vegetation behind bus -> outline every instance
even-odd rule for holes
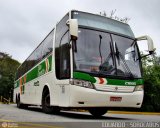
[[[17,60],[13,59],[12,58],[12,57],[5,53],[1,53],[0,51],[0,96],[1,96],[7,99],[11,98],[11,102],[13,98],[13,97],[14,81],[14,77],[16,76],[14,76],[17,69],[20,64]]]
[[[146,58],[142,59],[143,65],[143,71],[144,87],[144,99],[141,109],[141,111],[153,111],[160,112],[160,57],[156,56],[154,57],[144,57]]]

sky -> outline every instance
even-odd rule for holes
[[[69,11],[73,9],[93,13],[98,14],[104,11],[110,16],[111,11],[116,9],[115,16],[122,17],[129,17],[130,21],[128,23],[131,27],[136,37],[144,35],[149,35],[153,39],[155,46],[157,54],[160,55],[160,47],[159,43],[160,31],[160,14],[159,16],[160,9],[159,4],[160,6],[160,0],[0,0],[0,52],[4,52],[9,54],[15,59],[22,63],[31,53],[45,37],[54,27],[59,20]],[[139,42],[140,50],[147,50],[147,46],[145,42]]]

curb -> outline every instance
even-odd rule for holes
[[[106,113],[111,114],[129,114],[142,115],[160,115],[160,113],[154,112],[136,112],[122,111],[109,111]]]

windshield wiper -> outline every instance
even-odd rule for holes
[[[105,66],[109,61],[111,57],[113,64],[113,66],[114,67],[115,64],[114,61],[115,63],[114,58],[115,60],[114,56],[114,52],[113,47],[111,41],[110,43],[110,50],[111,52],[110,53],[103,63],[101,61],[101,65],[99,67],[100,71],[99,69],[99,72],[104,72],[102,71],[108,72],[112,71],[111,70],[105,71],[105,68],[103,68],[107,66]],[[112,67],[112,69],[113,71],[113,69]]]
[[[131,45],[131,46],[135,45],[136,41],[136,39],[134,39]]]
[[[127,64],[126,63],[126,62],[122,54],[119,50],[117,45],[115,41],[115,47],[116,53],[115,54],[117,58],[119,66],[120,64],[120,57],[122,61],[123,62],[126,69],[129,74],[130,79],[131,78],[134,78],[134,76],[130,70]]]
[[[101,43],[102,37],[103,36],[99,35],[100,40],[99,45],[99,52],[101,60],[101,64],[102,64],[102,60],[101,47]]]

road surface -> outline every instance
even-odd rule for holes
[[[76,125],[76,128],[85,128],[86,126],[89,128],[97,128],[108,127],[108,123],[107,125],[104,123],[109,122],[159,122],[160,120],[160,115],[138,115],[132,114],[134,115],[128,114],[115,114],[108,113],[106,114],[102,117],[97,119],[93,117],[93,116],[86,112],[81,112],[63,111],[57,115],[51,114],[47,114],[43,113],[40,107],[30,107],[27,109],[18,109],[15,104],[5,105],[7,104],[0,104],[0,128],[3,124],[5,127],[6,123],[5,125],[6,121],[8,124],[6,125],[12,125],[16,127],[34,127],[42,127],[65,128],[75,128]],[[159,124],[156,125],[159,126]]]

